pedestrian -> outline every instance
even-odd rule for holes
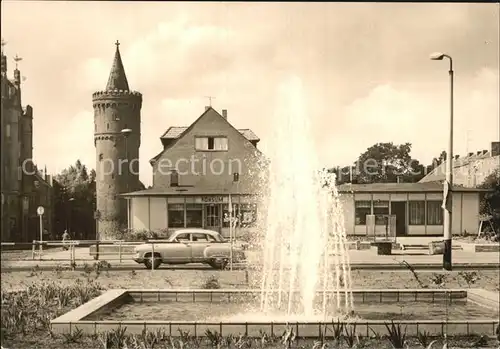
[[[63,248],[64,250],[68,250],[68,245],[67,247],[66,241],[70,240],[71,237],[67,230],[64,230],[64,233],[62,235]]]

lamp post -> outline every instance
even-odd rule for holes
[[[450,109],[449,132],[446,167],[446,179],[444,183],[444,197],[443,201],[444,205],[443,207],[444,211],[444,238],[443,267],[445,270],[452,271],[452,214],[451,209],[453,178],[453,138],[453,88],[454,80],[453,61],[451,56],[443,53],[433,53],[430,57],[431,60],[442,60],[446,57],[449,61],[450,93]]]
[[[129,191],[130,169],[130,164],[128,150],[128,138],[132,132],[132,130],[128,128],[125,128],[121,130],[121,134],[124,136],[125,148],[126,165],[127,171],[126,169],[125,184],[125,192]],[[127,209],[127,229],[129,226],[129,199],[126,199]],[[120,163],[119,173],[120,177],[122,175],[121,173],[122,167]]]
[[[71,233],[72,217],[72,211],[73,213],[72,206],[72,202],[76,200],[73,198],[69,198],[68,203],[69,214],[68,215],[68,233],[72,234]],[[73,238],[75,238],[74,236]]]

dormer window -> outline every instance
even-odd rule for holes
[[[227,137],[217,136],[215,137],[195,137],[195,149],[198,151],[228,151],[228,141]]]

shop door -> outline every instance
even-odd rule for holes
[[[205,206],[205,228],[211,230],[219,231],[221,220],[221,205],[219,204],[209,204]]]

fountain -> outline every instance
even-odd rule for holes
[[[324,172],[318,172],[319,164],[315,156],[314,136],[310,133],[301,82],[297,77],[291,77],[281,87],[277,111],[273,119],[276,124],[272,147],[269,151],[270,158],[267,218],[265,233],[260,309],[262,313],[271,316],[277,312],[284,313],[284,319],[323,319],[353,310],[353,305],[348,252],[345,245],[346,237],[343,221],[343,215],[335,185],[335,175]]]
[[[188,333],[194,337],[203,336],[209,331],[218,333],[262,338],[262,333],[282,335],[292,325],[297,337],[316,338],[334,318],[349,326],[355,335],[368,337],[370,333],[383,333],[389,320],[406,327],[408,336],[414,336],[423,331],[428,331],[429,335],[452,335],[476,333],[493,334],[498,323],[498,297],[495,293],[479,289],[458,290],[440,289],[352,289],[351,272],[342,210],[335,184],[335,176],[319,169],[305,107],[304,96],[299,79],[292,77],[282,86],[279,107],[273,119],[276,123],[273,147],[269,152],[269,171],[265,171],[267,183],[263,198],[267,205],[262,206],[262,212],[267,212],[263,245],[263,266],[261,272],[261,285],[259,289],[126,289],[114,289],[51,321],[51,328],[54,333],[81,331],[94,334],[119,328],[127,328],[127,332],[134,333],[162,328],[171,336],[179,336]],[[352,312],[356,304],[356,317],[344,317]]]

